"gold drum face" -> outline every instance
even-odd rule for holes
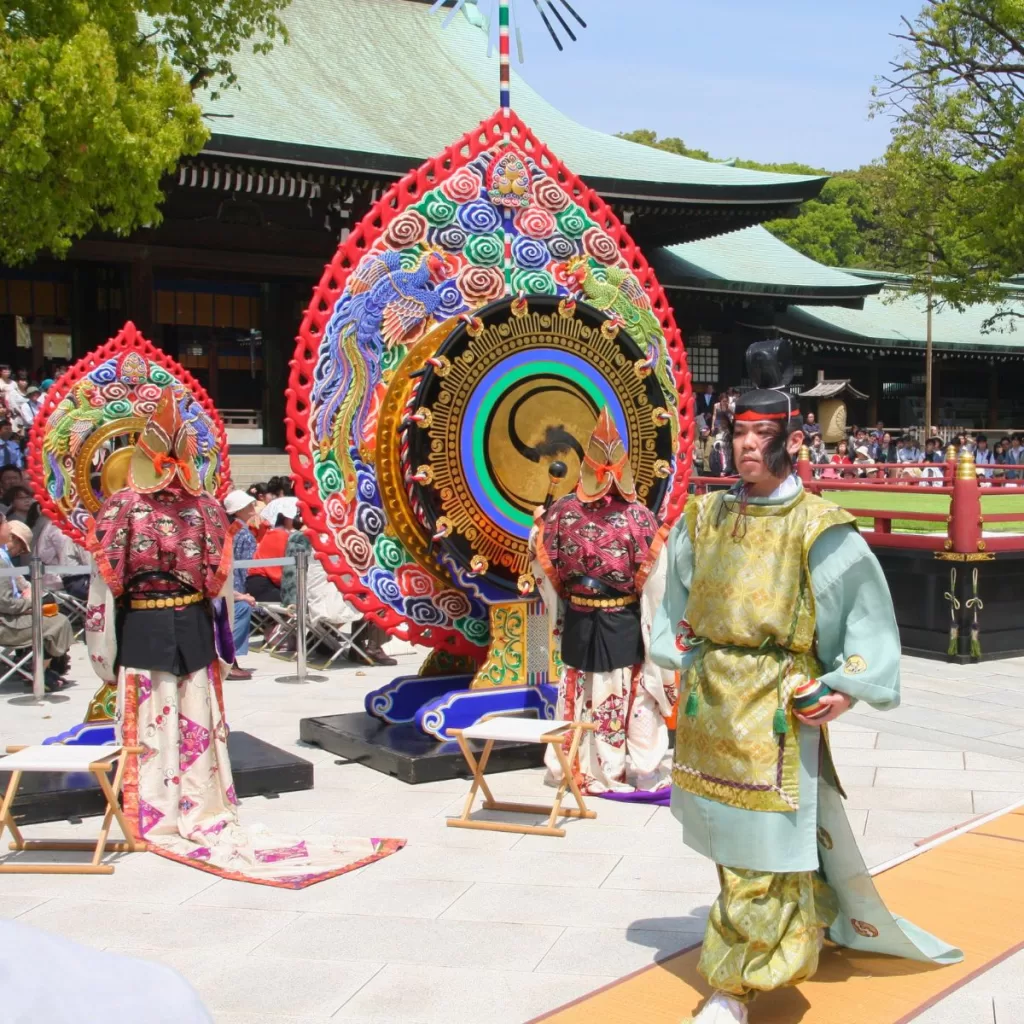
[[[493,602],[521,596],[530,565],[528,539],[536,507],[544,502],[551,485],[549,469],[555,460],[564,463],[568,472],[551,490],[556,499],[575,487],[589,437],[603,407],[607,407],[628,449],[639,498],[654,509],[659,508],[670,484],[665,469],[673,460],[670,402],[637,344],[601,311],[580,302],[570,308],[552,295],[495,301],[452,331],[428,361],[411,401],[403,465],[419,520],[436,542],[437,558],[457,582]]]
[[[495,403],[486,431],[486,450],[494,485],[505,500],[521,512],[532,516],[534,509],[545,501],[551,482],[548,471],[551,462],[559,460],[566,464],[568,472],[553,488],[555,500],[570,491],[578,478],[587,441],[595,426],[600,411],[593,398],[576,382],[564,377],[538,375],[514,385]]]
[[[98,512],[106,498],[126,485],[128,468],[134,446],[146,424],[146,419],[142,417],[125,417],[106,424],[94,431],[82,446],[75,463],[75,483],[79,500],[94,515]]]

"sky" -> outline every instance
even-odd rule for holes
[[[647,127],[664,136],[680,136],[689,146],[708,150],[716,158],[738,157],[768,162],[797,161],[833,171],[856,167],[883,155],[890,131],[886,117],[868,119],[872,84],[899,52],[900,43],[891,34],[900,28],[901,15],[914,16],[922,5],[921,0],[626,0],[568,0],[589,25],[559,54],[545,29],[532,0],[514,0],[523,29],[525,64],[513,67],[550,102],[581,123],[608,133]],[[551,0],[572,24],[560,0]],[[491,0],[478,0],[486,13]]]

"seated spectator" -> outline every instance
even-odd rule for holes
[[[884,463],[895,464],[898,460],[898,452],[896,447],[889,432],[883,431],[881,439],[875,442],[870,453],[873,460],[878,463]]]
[[[974,455],[976,464],[979,468],[978,476],[989,482],[992,478],[994,471],[991,467],[995,465],[995,454],[988,446],[987,435],[979,434],[976,438]]]
[[[816,467],[814,471],[815,476],[821,476],[821,467],[830,465],[831,461],[830,457],[823,443],[821,432],[811,435],[809,450],[810,460],[813,467]]]
[[[8,412],[14,433],[23,437],[27,434],[27,423],[24,413],[24,408],[28,401],[26,394],[29,384],[27,371],[20,369],[17,373],[16,386],[7,392],[7,400]]]
[[[45,672],[44,681],[47,690],[52,692],[62,689],[65,684],[64,676],[70,669],[69,649],[73,640],[73,630],[67,617],[60,613],[48,614],[51,607],[55,610],[56,606],[44,601],[44,614],[42,620],[42,634]],[[32,646],[32,604],[28,596],[16,596],[5,587],[0,587],[0,644],[9,648],[23,648]],[[4,520],[0,528],[0,541],[12,559],[28,553],[32,543],[31,531],[24,523]]]
[[[253,515],[258,516],[266,504],[263,498],[267,489],[267,483],[260,482],[251,485],[248,489],[247,492],[254,502],[254,508]]]
[[[309,554],[306,584],[307,609],[311,626],[325,621],[336,627],[353,624],[362,620],[361,614],[350,605],[338,589],[329,579],[322,565],[313,552],[311,543],[304,530],[297,530],[290,536],[286,549],[286,557],[295,557],[297,553],[304,550]],[[382,643],[386,643],[390,636],[370,620],[366,620],[366,629],[359,633],[356,643],[366,654],[365,658],[353,649],[348,652],[348,660],[372,666],[395,666],[398,662],[383,650]],[[294,566],[284,566],[282,576],[282,603],[290,606],[298,603],[297,578]]]
[[[248,568],[233,568],[233,597],[234,601],[233,636],[236,659],[229,672],[228,680],[247,680],[252,678],[252,671],[244,668],[238,664],[237,658],[248,654],[252,611],[257,599],[247,592]],[[235,563],[255,558],[258,547],[256,539],[249,526],[255,510],[255,502],[249,494],[240,490],[233,490],[224,499],[224,508],[230,519],[230,532],[233,537],[233,558]]]
[[[7,493],[11,488],[23,485],[23,477],[21,468],[17,465],[9,463],[0,468],[0,493]]]
[[[882,442],[885,434],[884,422],[878,419],[875,430],[872,432],[870,440],[877,445]]]
[[[299,517],[298,504],[296,498],[278,498],[268,504],[261,514],[261,518],[273,524],[258,543],[255,554],[255,559],[283,558],[288,539]],[[279,565],[250,568],[246,582],[246,592],[260,602],[281,602],[281,590],[282,570]]]
[[[898,461],[902,463],[919,463],[924,461],[924,456],[917,444],[916,438],[912,433],[908,433],[901,441],[897,451]]]
[[[926,444],[925,461],[930,461],[944,464],[946,460],[944,443],[941,437],[933,436],[927,440]],[[931,454],[929,459],[929,445]]]
[[[728,393],[722,393],[713,415],[713,431],[715,434],[726,433],[731,433],[732,429],[732,415],[729,397]]]
[[[44,567],[50,567],[64,565],[89,565],[87,554],[60,531],[58,527],[47,517],[41,515],[37,523],[41,526],[34,540],[33,553],[42,560]],[[44,573],[43,582],[49,588],[56,590],[64,590],[83,601],[87,597],[89,582],[89,574],[63,576],[53,573]]]
[[[1024,466],[1024,447],[1022,447],[1022,437],[1016,433],[1011,439],[1010,447],[1006,453],[1006,465],[1015,467]],[[1012,486],[1017,486],[1017,482],[1024,477],[1024,470],[1018,469],[1007,469],[1006,474],[1006,479],[1012,482]]]
[[[25,400],[22,405],[20,412],[21,417],[25,425],[25,432],[27,437],[28,429],[31,427],[40,411],[42,406],[43,394],[38,386],[30,385],[25,392]]]
[[[0,421],[0,465],[9,466],[20,469],[24,464],[24,457],[20,444],[14,439],[12,426],[9,419],[5,418]]]
[[[848,454],[848,443],[844,440],[837,444],[836,452],[832,455],[830,461],[834,467],[840,467],[834,470],[832,475],[845,478],[855,475],[852,471],[847,470],[842,467],[852,466],[853,463]]]
[[[728,476],[732,474],[731,443],[730,435],[723,431],[714,438],[708,460],[707,476],[712,477]]]
[[[821,427],[816,420],[816,416],[814,412],[808,412],[804,420],[803,432],[809,443],[815,436],[821,437]]]
[[[875,463],[871,457],[871,453],[868,447],[863,445],[855,449],[853,465],[859,477],[874,477],[878,475],[878,471],[875,467]]]
[[[24,523],[34,532],[38,532],[36,528],[41,516],[41,511],[31,490],[23,484],[18,484],[4,491],[0,500],[8,508],[7,519]]]
[[[694,445],[694,462],[697,475],[708,475],[710,458],[713,445],[713,441],[709,427],[706,424],[700,428],[698,438]]]

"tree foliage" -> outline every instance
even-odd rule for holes
[[[0,28],[0,263],[18,264],[45,252],[64,256],[73,241],[95,228],[122,234],[160,221],[161,180],[184,155],[198,153],[208,136],[194,89],[217,90],[235,84],[231,60],[247,43],[261,53],[286,34],[279,15],[289,0],[111,0],[95,5],[86,0],[0,0],[4,18]]]
[[[878,259],[875,242],[876,208],[874,193],[878,176],[877,168],[869,165],[858,170],[841,172],[830,177],[818,197],[803,204],[798,216],[770,221],[764,227],[798,251],[826,265],[853,267],[877,265]],[[674,137],[659,139],[654,131],[647,128],[620,134],[622,138],[699,160],[713,160],[707,151],[689,148],[681,139]],[[730,164],[743,168],[801,175],[824,176],[832,172],[798,163],[763,163],[750,160],[730,160]]]
[[[903,51],[878,88],[879,108],[894,115],[893,139],[885,158],[886,189],[883,195],[883,216],[888,223],[905,225],[903,240],[893,231],[887,243],[899,251],[896,257],[912,275],[917,292],[934,288],[941,298],[958,306],[983,300],[998,301],[1005,296],[999,282],[1024,270],[1024,50],[1024,0],[928,0],[917,18],[904,20]]]

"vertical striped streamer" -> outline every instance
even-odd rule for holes
[[[506,141],[509,140],[508,122],[511,108],[510,103],[510,29],[509,0],[499,0],[499,47],[500,69],[500,104],[505,120]]]
[[[511,141],[510,124],[510,19],[509,0],[499,0],[499,50],[500,72],[500,105],[502,109],[504,125],[504,140],[507,145]],[[504,236],[504,274],[507,294],[511,295],[512,261],[511,243],[512,239],[512,211],[507,207],[504,212],[503,232]]]

